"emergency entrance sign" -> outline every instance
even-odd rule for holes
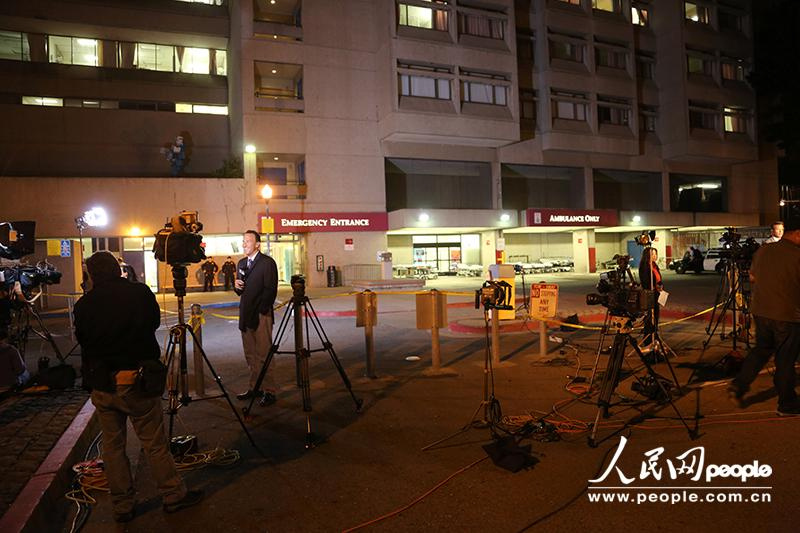
[[[558,285],[545,283],[532,283],[530,289],[530,313],[532,317],[547,318],[555,317],[557,313],[558,291]]]

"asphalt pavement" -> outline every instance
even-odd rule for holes
[[[722,371],[733,341],[715,335],[704,352],[708,315],[677,322],[678,318],[712,306],[720,278],[712,274],[679,276],[669,272],[664,283],[671,293],[662,334],[677,356],[671,359],[677,385],[667,364],[655,363],[654,370],[672,390],[673,404],[648,399],[634,389],[656,392],[639,357],[629,351],[623,363],[622,381],[608,391],[609,418],[597,404],[608,353],[598,355],[599,335],[596,330],[562,331],[555,326],[548,331],[565,342],[549,344],[549,354],[541,357],[536,321],[517,320],[518,328],[504,328],[500,341],[500,364],[495,366],[490,384],[503,415],[498,434],[521,429],[524,436],[502,456],[525,464],[516,474],[494,463],[483,447],[492,443],[490,429],[469,423],[483,417],[485,341],[481,311],[474,309],[470,293],[482,283],[477,279],[443,279],[428,283],[449,292],[448,322],[467,324],[466,334],[441,329],[442,374],[431,373],[431,331],[417,330],[413,295],[379,294],[375,342],[378,378],[365,378],[365,330],[355,327],[355,298],[339,288],[309,289],[312,304],[363,408],[358,413],[328,352],[311,354],[311,412],[304,412],[292,354],[277,355],[273,370],[279,389],[275,405],[255,406],[245,425],[256,446],[252,445],[224,398],[198,402],[198,394],[174,416],[175,433],[196,435],[201,449],[236,449],[242,458],[234,466],[210,466],[185,472],[188,485],[205,489],[206,497],[202,504],[173,515],[164,514],[134,435],[129,436],[138,494],[137,517],[123,528],[113,523],[108,495],[100,494],[82,531],[342,531],[363,525],[363,531],[570,531],[580,529],[612,531],[634,527],[658,531],[786,531],[794,528],[800,469],[786,445],[796,439],[800,418],[778,418],[769,372],[759,377],[743,411],[728,403]],[[202,339],[210,361],[230,395],[245,389],[247,382],[232,293],[189,293],[185,304],[200,303],[206,312]],[[559,315],[577,314],[595,323],[604,309],[584,305],[585,294],[593,289],[597,276],[566,274],[533,276],[560,285]],[[48,319],[61,344],[69,344],[65,318]],[[167,325],[175,324],[175,299],[163,298]],[[54,531],[70,530],[75,511],[69,509],[65,520],[52,523]],[[321,441],[314,449],[305,449],[308,423]],[[712,381],[689,381],[696,368],[721,363],[701,376]],[[586,441],[598,412],[601,420],[592,448]],[[596,362],[599,368],[591,396],[586,396]],[[282,345],[291,351],[294,333],[290,328]],[[206,371],[206,393],[219,390]],[[311,331],[311,347],[321,346]],[[448,439],[423,451],[426,446],[451,435]]]

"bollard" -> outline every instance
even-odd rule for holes
[[[364,327],[365,333],[366,361],[366,376],[372,379],[376,378],[375,365],[374,332],[374,326],[377,325],[377,294],[369,290],[366,290],[356,295],[356,327]]]
[[[202,326],[204,320],[202,307],[198,304],[192,304],[190,314],[190,325],[193,332],[193,366],[195,386],[195,392],[200,396],[205,396],[204,377],[204,363],[202,355]]]
[[[439,329],[446,326],[447,322],[447,318],[446,295],[436,289],[432,289],[427,293],[416,294],[417,329],[431,329],[431,335],[432,349],[431,354],[432,364],[431,371],[438,372],[441,370],[441,355]]]

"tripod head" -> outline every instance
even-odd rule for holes
[[[178,264],[172,265],[173,285],[176,297],[183,298],[186,294],[188,270],[186,264]]]
[[[305,291],[305,280],[303,275],[297,274],[291,277],[290,282],[293,292],[293,297],[295,301],[299,301],[303,300],[306,296]]]

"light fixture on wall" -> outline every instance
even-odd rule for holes
[[[511,216],[507,213],[503,213],[502,215],[501,213],[500,220],[502,222],[506,222],[510,221]]]
[[[641,220],[641,216],[637,215],[634,215],[632,218],[632,222],[636,224],[640,223],[642,219]]]
[[[247,144],[245,147],[245,152],[251,154],[256,152],[256,147],[252,144]]]
[[[427,222],[430,220],[430,216],[426,213],[422,212],[424,213],[420,213],[418,217],[418,221],[423,222]]]

